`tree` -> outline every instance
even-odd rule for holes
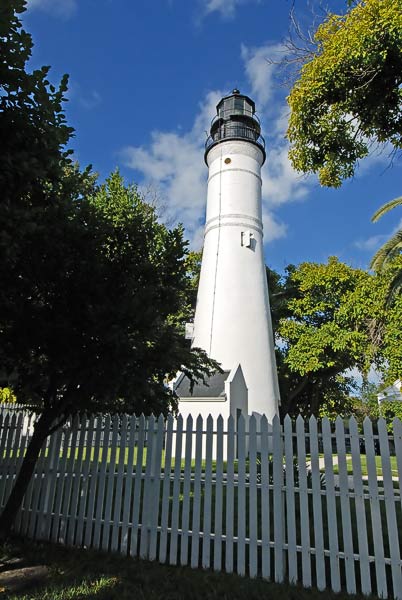
[[[289,155],[295,169],[305,173],[318,173],[321,185],[339,187],[343,179],[353,176],[358,161],[367,155],[373,142],[389,142],[397,151],[402,145],[402,0],[361,0],[351,3],[345,15],[329,14],[317,29],[313,37],[315,47],[312,56],[309,51],[288,98],[289,107],[291,111],[287,136],[291,144]]]
[[[347,297],[366,275],[363,271],[351,268],[332,257],[327,264],[304,263],[287,271],[285,286],[292,291],[287,300],[286,312],[278,322],[276,334],[278,350],[278,367],[281,392],[282,412],[293,414],[314,414],[318,416],[326,402],[335,410],[345,404],[353,385],[353,380],[344,374],[346,370],[358,365],[363,370],[364,366],[362,357],[367,346],[367,334],[363,327],[357,328],[343,322],[341,308]]]
[[[376,271],[380,271],[385,269],[392,263],[393,259],[401,254],[402,250],[402,229],[399,229],[375,254],[371,262],[370,267]],[[382,216],[391,210],[399,206],[402,206],[402,197],[399,197],[385,204],[373,215],[372,220],[374,222],[378,221]],[[402,269],[396,272],[390,283],[390,291],[388,299],[391,300],[394,296],[402,287]]]
[[[356,368],[363,374],[368,372],[373,363],[382,374],[385,382],[393,382],[402,371],[402,343],[400,325],[402,317],[402,299],[398,299],[389,307],[385,302],[389,282],[393,275],[392,271],[375,275],[350,267],[332,256],[326,264],[304,263],[287,271],[283,279],[284,290],[289,292],[280,318],[276,325],[277,361],[283,413],[298,414],[347,414],[350,410],[350,395],[354,393],[354,379],[346,374],[351,369]]]
[[[181,369],[193,380],[209,375],[217,366],[203,351],[190,348],[180,330],[177,317],[189,287],[185,263],[187,252],[181,226],[170,230],[158,222],[154,209],[142,201],[135,186],[125,186],[118,172],[112,174],[104,185],[97,186],[94,176],[72,164],[65,148],[72,130],[66,126],[62,107],[65,79],[57,92],[46,80],[47,68],[28,74],[25,69],[32,45],[30,36],[22,31],[18,16],[26,4],[20,0],[6,0],[1,7],[0,129],[7,134],[0,153],[1,181],[0,232],[0,372],[13,375],[13,386],[19,402],[29,402],[40,414],[11,494],[0,518],[0,535],[6,535],[13,522],[32,474],[40,450],[47,436],[77,411],[167,412],[175,407],[175,396],[166,384],[166,378]]]

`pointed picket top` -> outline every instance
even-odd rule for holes
[[[224,420],[223,421],[223,416],[220,414],[217,419],[217,425],[219,428],[223,428],[223,424]]]
[[[336,417],[335,424],[335,428],[341,432],[344,433],[344,420],[339,415]]]
[[[312,414],[309,418],[309,424],[310,428],[312,426],[314,427],[316,424],[317,426],[317,418],[313,415]]]
[[[243,414],[240,414],[239,418],[238,419],[238,428],[239,432],[241,430],[242,432],[245,431],[245,418]]]
[[[164,415],[161,413],[158,418],[158,431],[160,427],[162,429],[164,428],[165,420]]]
[[[249,420],[249,424],[250,434],[252,430],[254,434],[255,433],[257,429],[257,423],[255,415],[251,415],[250,419]]]
[[[289,422],[291,427],[292,423],[292,420],[288,413],[284,419],[284,425],[286,424],[287,427],[289,427]]]
[[[167,418],[166,421],[167,419],[167,423],[168,427],[172,422],[173,424],[173,416],[172,414],[168,414]]]
[[[206,425],[207,423],[207,428],[213,428],[213,418],[211,414],[209,414],[207,418]]]
[[[183,417],[180,413],[177,417],[176,422],[177,420],[177,426],[178,428],[180,424],[182,428],[183,422]],[[173,421],[173,415],[169,415],[172,419]]]
[[[387,429],[387,425],[386,420],[382,417],[378,419],[377,425],[379,429],[381,428],[385,428],[386,431]]]
[[[234,430],[234,417],[231,415],[230,414],[227,421],[228,425],[228,430]]]
[[[329,428],[332,432],[332,424],[330,420],[327,416],[326,416],[322,418],[322,424]]]
[[[370,425],[371,427],[372,423],[371,419],[367,416],[366,416],[363,421],[363,426],[367,426]]]
[[[401,428],[402,426],[402,420],[395,416],[392,422],[393,428],[395,432],[395,428]]]
[[[273,428],[280,426],[280,420],[278,415],[276,414],[275,414],[272,420],[272,424]]]
[[[300,428],[301,427],[305,428],[304,427],[304,419],[300,413],[296,419],[296,426]]]
[[[268,428],[268,420],[266,415],[264,414],[261,418],[260,422],[261,426],[261,430],[267,428]]]
[[[358,427],[358,424],[356,418],[352,415],[349,419],[348,423],[349,427],[349,429],[353,427]]]
[[[196,421],[196,429],[198,429],[202,430],[203,426],[203,418],[201,414],[199,414]]]
[[[191,414],[189,414],[186,420],[186,431],[192,431],[193,427],[193,418]]]

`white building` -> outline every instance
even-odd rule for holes
[[[397,379],[394,383],[383,390],[377,395],[378,403],[380,404],[385,401],[402,401],[402,391],[401,393],[402,384],[401,379]]]
[[[255,103],[235,90],[217,104],[217,114],[212,122],[210,136],[206,142],[205,161],[209,170],[204,246],[192,340],[192,346],[204,349],[209,356],[220,362],[225,373],[205,386],[197,385],[191,393],[183,375],[176,381],[175,389],[180,398],[179,411],[184,416],[211,415],[265,414],[270,422],[278,412],[279,393],[264,255],[261,192],[261,169],[266,157],[264,140],[261,135],[259,122],[255,114]]]

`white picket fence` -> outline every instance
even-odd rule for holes
[[[190,419],[184,424],[182,418],[107,416],[75,418],[71,424],[54,433],[44,446],[15,524],[15,532],[32,538],[123,553],[174,565],[182,564],[280,581],[301,582],[304,586],[375,594],[380,597],[402,599],[402,422],[395,420],[392,436],[388,433],[384,419],[379,421],[373,435],[373,424],[366,418],[362,435],[353,417],[346,428],[340,417],[335,422],[286,418],[282,426],[277,418],[269,428],[266,418],[234,421]],[[0,507],[4,506],[23,458],[32,430],[28,421],[35,418],[20,410],[0,409]],[[363,464],[367,464],[367,477],[362,475]],[[376,473],[380,463],[381,477]]]

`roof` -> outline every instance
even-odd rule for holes
[[[178,381],[174,389],[179,398],[217,398],[225,395],[225,382],[231,372],[227,370],[222,373],[216,373],[210,377],[205,379],[205,384],[201,381],[194,384],[192,392],[190,389],[190,381],[188,377],[183,375]]]

